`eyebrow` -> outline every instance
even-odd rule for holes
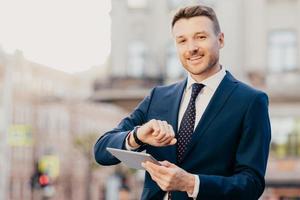
[[[199,31],[201,32],[196,32],[195,35],[202,34],[209,34],[205,31]]]
[[[207,36],[207,32],[205,31],[198,31],[200,32],[196,32],[194,35],[202,34],[206,34]],[[180,39],[185,37],[182,35],[178,35],[180,36],[176,36],[176,39]]]

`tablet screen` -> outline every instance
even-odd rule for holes
[[[154,163],[158,165],[162,165],[160,163],[149,154],[141,152],[137,152],[133,151],[124,150],[113,148],[111,148],[107,147],[106,149],[114,156],[127,165],[128,167],[136,169],[145,169],[140,165],[145,161],[149,161]]]

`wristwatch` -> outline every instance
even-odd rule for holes
[[[135,141],[138,145],[145,145],[145,143],[140,140],[137,136],[137,131],[140,127],[141,126],[136,126],[133,130],[133,137]]]

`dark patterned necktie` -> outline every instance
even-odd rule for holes
[[[189,142],[190,142],[194,129],[195,124],[196,112],[195,101],[199,93],[204,86],[203,84],[195,83],[192,86],[192,91],[189,103],[187,108],[182,118],[178,134],[177,143],[177,162],[181,162],[185,151]],[[168,200],[172,200],[172,193],[168,191]]]
[[[187,108],[182,118],[178,134],[177,143],[177,161],[180,163],[182,160],[184,154],[191,139],[194,129],[195,124],[196,112],[195,101],[199,93],[204,86],[203,84],[195,83],[192,86],[192,91],[190,100]]]

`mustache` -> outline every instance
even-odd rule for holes
[[[189,56],[192,56],[190,57],[195,56],[202,56],[200,55],[204,54],[199,51],[199,48],[195,48],[195,49],[189,51]]]

